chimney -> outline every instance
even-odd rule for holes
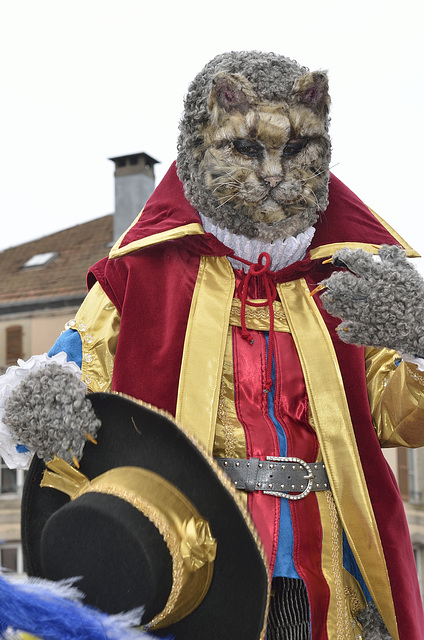
[[[115,242],[131,224],[143,207],[154,190],[155,184],[154,165],[159,162],[144,152],[112,158],[108,158],[115,163],[115,202],[114,225],[114,240]]]

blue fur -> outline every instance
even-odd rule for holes
[[[84,605],[80,602],[64,598],[53,591],[52,583],[45,581],[13,583],[0,576],[0,637],[4,639],[6,630],[21,631],[47,640],[147,640],[154,637],[138,630],[129,628],[114,616],[109,616],[93,608]]]

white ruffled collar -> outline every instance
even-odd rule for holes
[[[235,234],[212,223],[209,218],[199,213],[205,232],[211,233],[221,242],[234,251],[236,255],[250,262],[256,263],[261,252],[267,252],[271,258],[271,271],[277,271],[291,265],[295,262],[304,258],[307,250],[313,238],[315,231],[315,227],[310,227],[301,233],[283,240],[279,239],[271,243],[267,243],[262,240],[256,238],[250,239],[242,235]],[[234,259],[228,258],[235,269],[242,269],[247,272],[249,267]]]

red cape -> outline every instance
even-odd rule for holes
[[[178,385],[185,331],[198,269],[200,255],[232,255],[231,251],[210,234],[192,235],[154,245],[125,254],[125,248],[153,235],[190,224],[200,224],[199,214],[185,199],[182,186],[173,165],[150,199],[138,220],[115,247],[116,258],[103,260],[92,268],[88,277],[89,285],[97,279],[121,315],[121,327],[115,362],[113,389],[136,397],[175,414]],[[343,378],[360,456],[384,551],[390,578],[401,640],[424,638],[424,620],[411,543],[403,506],[394,477],[383,456],[371,421],[365,380],[364,349],[345,344],[336,336],[335,327],[340,322],[323,311],[317,296],[316,301],[332,337]],[[402,240],[376,218],[368,208],[333,175],[330,182],[329,207],[321,216],[308,254],[305,259],[275,273],[276,281],[282,282],[304,277],[311,289],[330,274],[335,267],[322,264],[322,257],[313,259],[314,252],[325,246],[343,243],[384,244],[404,244]]]

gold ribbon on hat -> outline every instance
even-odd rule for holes
[[[89,479],[77,469],[73,467],[61,458],[56,457],[51,461],[46,463],[47,468],[44,472],[42,480],[40,484],[41,487],[50,487],[56,489],[69,496],[72,500],[83,493],[85,488],[90,484]]]
[[[137,509],[155,525],[165,542],[172,557],[173,571],[173,583],[165,608],[144,627],[152,629],[171,625],[188,615],[201,603],[209,588],[212,577],[217,544],[211,533],[210,526],[184,494],[158,474],[138,467],[120,467],[109,470],[90,481],[84,474],[61,459],[57,458],[48,463],[40,486],[53,488],[65,493],[73,500],[86,493],[101,493],[115,496],[126,501]]]
[[[207,521],[193,517],[184,522],[181,528],[182,539],[181,540],[181,553],[184,563],[190,571],[195,571],[202,567],[207,562],[213,562],[216,556],[216,540],[212,538],[209,525]]]

